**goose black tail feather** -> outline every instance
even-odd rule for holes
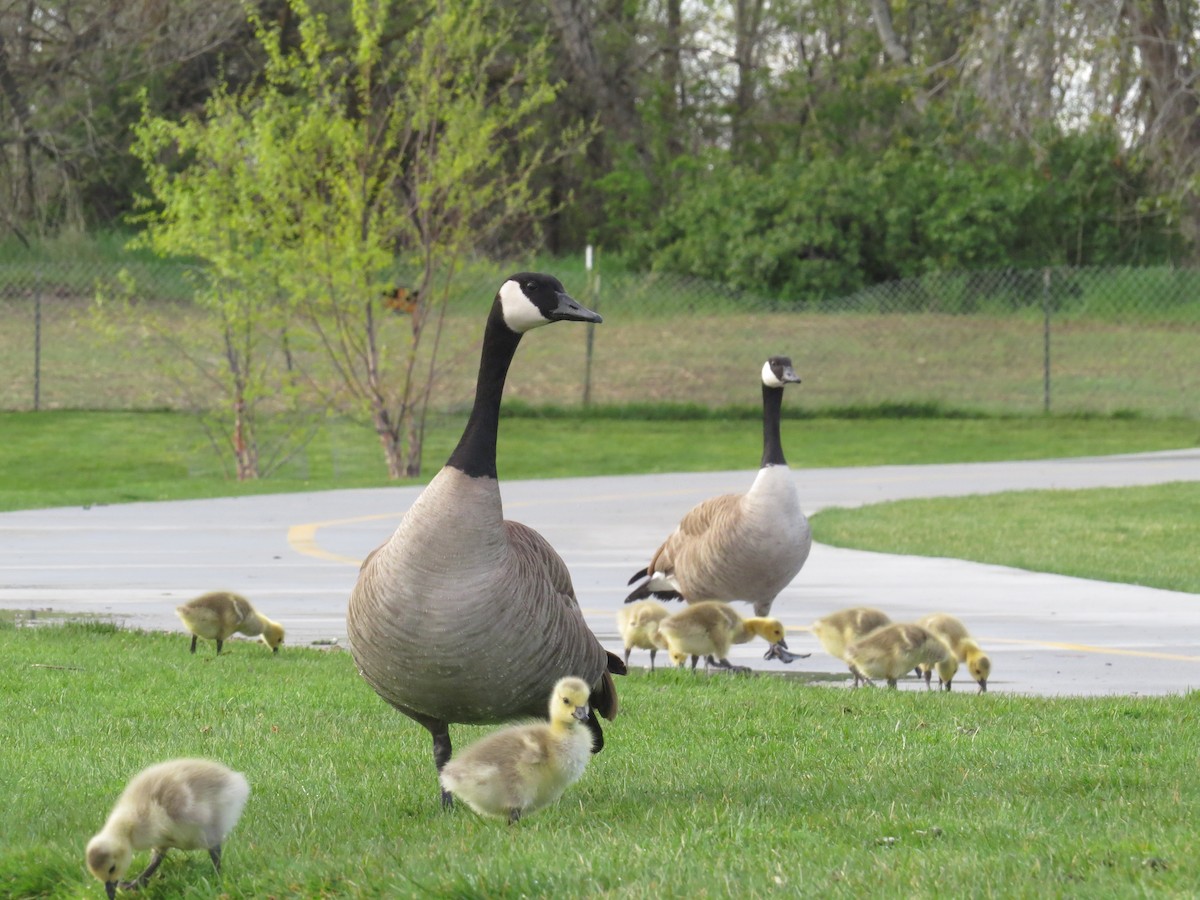
[[[637,572],[627,581],[627,585],[632,585],[636,581],[647,576],[648,574],[648,568],[643,568]]]

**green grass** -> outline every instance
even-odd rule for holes
[[[1046,699],[988,694],[836,689],[768,676],[710,678],[669,670],[618,679],[623,711],[606,729],[607,746],[559,803],[512,826],[479,819],[463,807],[444,814],[438,807],[428,736],[370,692],[345,653],[292,648],[273,656],[254,643],[233,642],[227,655],[188,654],[184,637],[142,634],[96,626],[0,628],[5,761],[0,768],[0,896],[59,898],[102,895],[83,867],[83,849],[129,777],[148,763],[185,754],[217,758],[246,773],[253,789],[245,815],[225,845],[224,875],[218,882],[204,853],[171,853],[143,897],[649,897],[1191,896],[1200,877],[1194,846],[1200,803],[1194,752],[1200,738],[1200,693],[1158,698]],[[453,737],[464,746],[485,730],[458,726]]]
[[[369,427],[334,421],[300,454],[271,478],[245,484],[228,479],[195,420],[181,413],[69,412],[0,412],[0,510],[388,485],[381,452]],[[1032,417],[1028,418],[858,418],[786,418],[782,435],[790,464],[796,468],[1045,458],[1170,449],[1200,445],[1200,422],[1184,419]],[[502,479],[756,468],[761,451],[761,428],[738,413],[724,419],[672,419],[672,407],[639,410],[657,418],[614,418],[595,413],[563,419],[560,413],[539,418],[525,407],[502,421],[498,465]],[[426,480],[438,470],[457,440],[465,420],[461,415],[431,419],[423,468]]]
[[[828,509],[812,517],[815,539],[838,546],[909,555],[950,557],[1080,577],[1142,585],[1200,594],[1200,514],[1200,483],[1179,483],[1135,488],[1014,492],[963,498],[938,498],[889,502],[852,510]]]

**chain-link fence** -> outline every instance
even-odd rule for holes
[[[1200,417],[1200,271],[1171,268],[1040,269],[938,274],[871,287],[855,295],[818,303],[765,298],[668,275],[582,270],[559,272],[570,293],[605,316],[601,326],[561,326],[527,335],[509,378],[507,397],[538,405],[681,403],[708,406],[757,405],[760,365],[769,354],[790,354],[804,382],[790,402],[810,409],[922,404],[999,413],[1131,411],[1148,415]],[[210,325],[193,303],[185,267],[164,263],[133,266],[80,261],[0,265],[0,409],[166,409],[194,406],[198,392],[187,384],[186,368],[163,367],[164,336],[193,333]],[[484,318],[497,283],[462,283],[446,309],[432,409],[457,410],[470,403]],[[95,299],[132,294],[139,300],[127,313],[111,304],[101,323],[95,315]],[[380,306],[403,335],[405,308]]]

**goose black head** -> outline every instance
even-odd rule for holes
[[[785,356],[773,356],[765,362],[762,371],[762,380],[765,386],[782,388],[786,383],[801,383],[801,378],[794,370],[791,359]]]
[[[512,275],[500,288],[497,297],[504,323],[514,332],[523,333],[536,327],[558,321],[578,321],[598,323],[603,321],[599,314],[584,307],[571,297],[557,278],[544,274],[524,272]]]

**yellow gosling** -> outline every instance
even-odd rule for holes
[[[880,610],[868,607],[852,607],[835,612],[818,619],[812,624],[811,629],[826,652],[838,659],[846,662],[846,650],[850,645],[876,630],[892,623],[890,617]],[[860,675],[852,669],[856,688],[860,682]]]
[[[168,849],[192,850],[207,849],[218,874],[221,866],[221,844],[240,818],[249,793],[249,786],[243,775],[209,760],[184,758],[156,764],[144,770],[133,778],[122,793],[100,832],[89,841],[86,850],[86,861],[90,872],[105,884],[107,896],[112,900],[118,887],[133,890],[144,886],[161,863]],[[134,852],[152,850],[149,866],[133,882],[120,881],[128,871]]]
[[[986,692],[991,670],[990,658],[970,635],[964,623],[955,616],[943,612],[926,616],[918,620],[919,624],[931,631],[949,645],[960,663],[965,664],[970,675],[978,684],[980,693]],[[923,675],[929,684],[932,674],[928,667],[923,667]],[[949,690],[948,682],[945,689]]]
[[[216,653],[220,655],[224,641],[236,632],[249,636],[257,636],[276,653],[284,639],[284,630],[282,626],[260,614],[245,597],[232,592],[218,591],[204,594],[178,607],[176,613],[192,635],[190,652],[195,653],[198,637],[216,641]]]
[[[784,625],[777,619],[764,617],[743,618],[726,603],[718,601],[706,601],[693,604],[663,620],[658,626],[658,644],[668,650],[673,665],[682,666],[691,655],[691,669],[695,669],[699,657],[705,657],[705,672],[711,666],[733,672],[750,672],[749,667],[731,665],[727,658],[731,645],[749,642],[756,637],[761,637],[774,647],[787,648]]]
[[[662,604],[653,600],[642,600],[619,608],[616,615],[618,627],[624,646],[624,661],[627,666],[632,648],[647,649],[650,655],[650,672],[654,671],[655,659],[659,646],[656,640],[659,623],[670,615],[670,611]]]
[[[936,668],[947,689],[958,667],[957,660],[948,645],[930,631],[916,624],[892,624],[879,629],[850,645],[846,651],[847,663],[870,685],[873,678],[885,678],[890,688],[896,688],[898,678],[920,665],[928,665]]]
[[[549,704],[549,722],[509,726],[487,736],[453,757],[442,767],[439,777],[443,789],[458,797],[481,815],[505,818],[511,823],[558,800],[566,788],[581,778],[592,752],[592,735],[585,723],[589,715],[590,685],[580,678],[566,677],[556,683]]]

